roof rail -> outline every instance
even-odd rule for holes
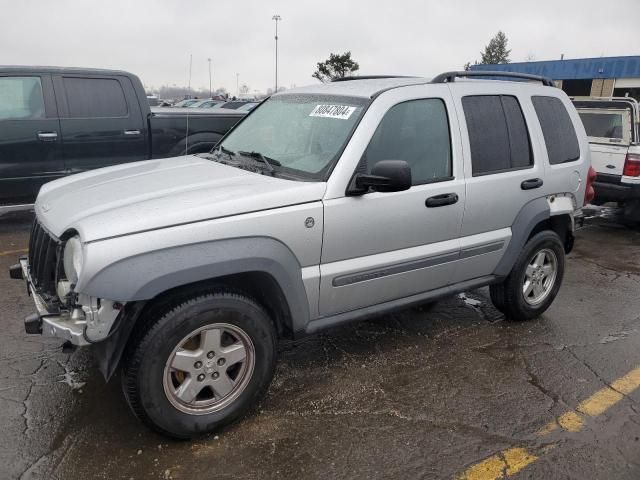
[[[358,80],[382,79],[397,78],[419,78],[414,76],[392,75],[366,75],[362,76],[347,76],[339,78],[334,79],[330,82],[338,82]]]
[[[550,78],[542,76],[514,72],[498,71],[486,71],[475,70],[471,71],[456,71],[446,72],[436,76],[431,81],[431,83],[441,83],[454,82],[457,77],[500,77],[515,78],[538,81],[542,82],[543,85],[548,86],[554,86],[553,82]]]

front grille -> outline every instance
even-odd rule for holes
[[[28,258],[30,270],[29,271],[35,289],[47,300],[53,300],[56,295],[56,276],[58,269],[61,248],[61,244],[58,240],[54,238],[40,225],[36,219],[32,227],[29,245]]]

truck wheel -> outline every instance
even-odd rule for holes
[[[128,349],[122,376],[123,389],[128,402],[134,413],[146,424],[160,433],[179,439],[186,439],[204,435],[240,417],[261,398],[271,381],[274,371],[276,355],[276,334],[271,320],[264,309],[251,299],[234,293],[218,292],[179,301],[169,310],[147,321],[143,331],[139,333]]]
[[[490,287],[492,301],[497,309],[504,313],[508,320],[529,320],[537,317],[547,310],[555,298],[561,285],[564,273],[564,250],[561,239],[554,231],[542,231],[534,236],[526,243],[511,272],[501,284],[497,284]]]

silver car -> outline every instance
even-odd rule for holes
[[[265,392],[273,375],[278,339],[297,337],[357,319],[436,300],[452,293],[489,285],[493,303],[511,321],[537,317],[551,305],[562,283],[566,254],[573,246],[574,215],[592,195],[589,148],[582,124],[569,99],[547,79],[520,75],[514,81],[462,78],[505,73],[451,72],[430,80],[418,78],[357,79],[289,90],[272,96],[243,119],[210,153],[118,165],[46,183],[38,197],[28,256],[10,270],[12,277],[25,279],[38,311],[25,319],[27,332],[59,337],[79,346],[92,345],[106,379],[119,370],[129,406],[144,423],[167,435],[183,439],[205,434],[243,415]]]

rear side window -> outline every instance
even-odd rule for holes
[[[579,146],[577,136],[573,124],[565,107],[561,100],[555,97],[537,96],[533,96],[532,100],[536,113],[540,122],[547,150],[549,161],[552,164],[559,164],[577,160],[580,156]]]
[[[366,162],[369,168],[382,160],[405,160],[411,168],[413,186],[439,180],[447,179],[452,176],[451,157],[451,145],[447,112],[443,101],[439,99],[425,99],[408,101],[393,106],[385,115],[376,130],[365,153]]]
[[[473,176],[502,172],[530,167],[533,163],[528,132],[523,113],[517,99],[512,96],[487,95],[485,96],[466,96],[462,101],[470,142]]]
[[[95,118],[126,117],[128,113],[124,92],[119,81],[115,79],[64,77],[64,84],[70,118]]]
[[[0,77],[0,120],[19,119],[40,119],[45,117],[45,111],[43,94],[40,77]]]

